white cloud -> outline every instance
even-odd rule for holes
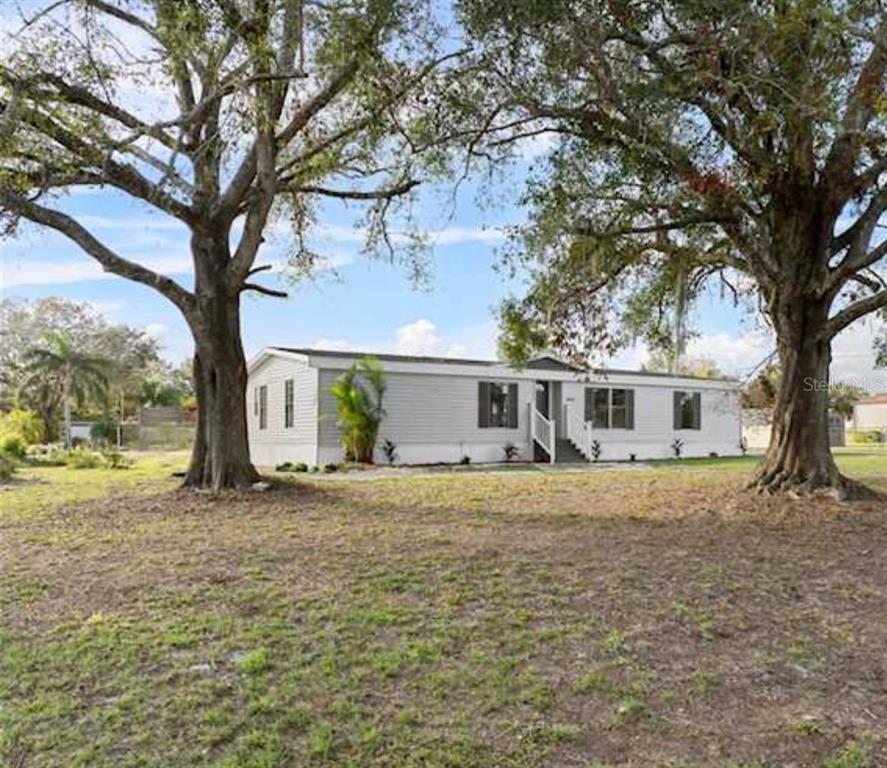
[[[702,334],[693,338],[687,345],[687,358],[704,358],[713,360],[724,373],[742,378],[751,373],[775,349],[772,335],[762,331],[755,330],[736,335],[726,333]]]
[[[168,325],[157,322],[146,325],[144,328],[145,333],[155,339],[159,340],[166,336],[169,330]]]
[[[414,322],[400,327],[396,330],[397,340],[395,348],[398,353],[414,355],[431,354],[437,353],[443,341],[438,334],[435,324],[423,318]]]
[[[5,288],[28,285],[51,285],[73,283],[107,279],[116,276],[104,271],[99,263],[85,256],[78,261],[20,260],[13,262],[3,259],[0,263],[0,280]],[[136,258],[131,259],[152,270],[167,275],[191,274],[191,257],[187,254],[180,254],[142,259]]]
[[[77,217],[78,221],[83,225],[89,228],[112,230],[124,230],[128,232],[135,230],[173,231],[183,234],[189,233],[187,227],[181,222],[171,217],[161,215],[157,216],[144,215],[140,216],[129,216],[113,217],[89,214],[84,214]]]
[[[430,232],[430,238],[435,245],[445,245],[475,242],[499,242],[505,239],[505,233],[502,228],[470,228],[453,226]]]
[[[467,353],[466,345],[457,341],[447,340],[441,336],[436,325],[423,317],[414,322],[407,324],[396,329],[397,342],[394,346],[394,351],[398,354],[455,357],[464,357]]]
[[[462,327],[451,333],[442,333],[436,324],[426,318],[421,318],[394,329],[394,339],[356,342],[340,338],[320,338],[311,345],[313,348],[337,351],[356,351],[456,358],[495,359],[495,323],[488,322]]]

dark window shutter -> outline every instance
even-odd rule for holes
[[[634,422],[634,399],[635,392],[632,388],[625,391],[626,403],[626,419],[625,428],[628,429],[633,430],[635,425]]]
[[[508,384],[508,427],[514,429],[518,427],[518,386],[515,382]]]
[[[693,393],[693,407],[694,421],[693,428],[697,430],[701,430],[701,393]]]
[[[681,429],[682,419],[682,410],[683,392],[675,391],[673,394],[673,428],[677,430]]]
[[[490,386],[489,382],[479,382],[478,387],[478,426],[481,428],[487,428],[490,424]]]
[[[594,422],[594,402],[595,392],[594,388],[586,387],[584,391],[584,420],[588,422]]]

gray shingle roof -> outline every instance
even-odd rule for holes
[[[371,356],[381,361],[435,364],[458,364],[488,366],[508,365],[502,361],[432,356],[408,355],[350,350],[328,350],[319,348],[291,347],[283,347],[275,346],[270,349],[297,354],[329,357],[345,359],[358,359],[365,356]],[[553,370],[582,373],[586,370],[572,365],[548,355],[527,362],[526,369],[533,370]],[[662,372],[604,368],[591,368],[588,372],[602,375],[617,374],[687,379],[710,380],[699,377],[673,374]],[[728,376],[719,380],[734,380]]]

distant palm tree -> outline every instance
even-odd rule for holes
[[[55,334],[47,338],[47,346],[30,348],[25,354],[25,365],[29,375],[24,384],[25,387],[56,387],[61,393],[64,416],[64,438],[66,447],[71,447],[71,402],[73,397],[80,403],[91,397],[103,399],[107,396],[108,381],[106,372],[110,362],[98,357],[86,355],[75,348],[69,337],[61,334]]]

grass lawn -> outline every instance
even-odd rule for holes
[[[186,463],[179,454],[143,456],[131,470],[30,469],[0,496],[0,765],[21,768],[41,766],[204,766],[270,768],[289,766],[550,766],[875,768],[887,765],[887,504],[765,500],[743,493],[754,459],[685,461],[643,471],[474,473],[355,481],[301,475],[267,493],[208,494],[176,491],[170,472]],[[843,471],[887,492],[887,453],[860,450],[840,455]]]

